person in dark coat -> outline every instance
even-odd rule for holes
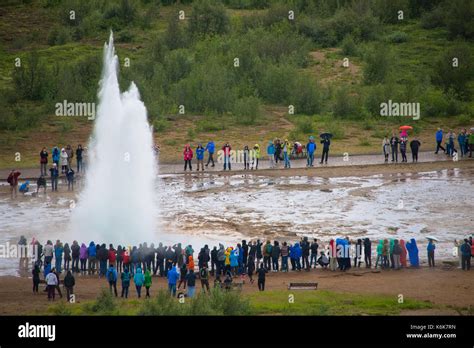
[[[280,247],[278,241],[274,241],[274,244],[271,252],[272,264],[272,269],[274,272],[278,272],[279,268]]]
[[[266,273],[268,272],[267,270],[262,263],[260,266],[259,270],[257,271],[258,277],[258,285],[259,291],[264,291],[265,287]]]
[[[74,294],[75,279],[71,271],[68,271],[64,279],[63,283],[66,290],[67,301],[70,302],[73,294]]]
[[[394,131],[390,139],[390,143],[392,154],[392,162],[396,161],[397,163],[398,161],[398,149],[399,139],[396,135]]]
[[[410,142],[410,146],[412,154],[412,158],[413,162],[417,162],[418,160],[418,156],[419,148],[421,145],[420,141],[415,138]]]
[[[366,265],[366,268],[371,268],[371,242],[369,238],[365,238],[364,241],[364,261]]]
[[[35,264],[34,268],[32,271],[33,290],[33,293],[38,293],[38,289],[40,281],[40,268],[38,264]]]

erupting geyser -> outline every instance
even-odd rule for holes
[[[120,93],[118,78],[118,61],[113,44],[113,33],[104,47],[104,62],[99,94],[99,103],[93,133],[89,142],[85,187],[73,212],[71,230],[73,238],[79,241],[93,241],[103,243],[127,243],[148,241],[152,240],[156,225],[155,221],[156,205],[154,197],[154,186],[157,169],[153,148],[152,131],[148,123],[146,107],[140,99],[139,91],[133,81],[126,92]]]

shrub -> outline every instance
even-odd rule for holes
[[[408,41],[408,34],[404,33],[406,32],[399,31],[395,31],[387,36],[387,40],[392,43],[399,44],[397,43],[402,43]]]
[[[440,86],[446,94],[451,90],[460,98],[465,99],[469,99],[469,82],[474,78],[474,71],[470,49],[466,44],[461,44],[448,49],[439,56],[434,65],[432,75],[432,80],[434,84]],[[454,66],[454,59],[457,58],[458,66]]]
[[[32,51],[23,61],[24,61],[21,67],[15,68],[13,78],[16,93],[24,98],[31,100],[41,100],[46,94],[48,87],[49,78],[47,77],[48,72],[46,67],[40,59],[36,51]]]
[[[302,119],[297,121],[297,126],[296,128],[298,132],[305,134],[310,134],[314,132],[315,130],[313,122],[308,118],[304,118]]]
[[[169,122],[165,119],[161,117],[157,117],[153,122],[153,130],[158,133],[164,132],[169,126]]]
[[[249,97],[245,97],[238,100],[235,104],[233,113],[238,123],[250,125],[255,123],[260,117],[261,113],[260,100],[255,97],[251,96]]]
[[[204,1],[193,2],[192,9],[188,27],[188,31],[190,35],[215,35],[227,33],[229,29],[230,23],[225,7],[219,2],[208,0],[202,0]]]
[[[128,43],[133,41],[134,35],[128,30],[121,30],[117,35],[117,42],[122,43]]]
[[[138,311],[137,315],[160,316],[171,316],[182,315],[184,314],[185,306],[177,302],[176,298],[171,297],[169,292],[165,290],[161,289],[158,293],[156,297],[150,300],[143,302]]]
[[[388,47],[378,44],[380,45],[376,45],[365,54],[365,63],[363,67],[363,71],[364,79],[365,83],[369,84],[378,83],[382,83],[386,81],[391,73],[394,60],[393,56],[391,52]]]
[[[261,80],[257,82],[259,93],[262,98],[272,103],[283,104],[281,103],[289,102],[289,98],[294,88],[295,78],[297,74],[296,70],[292,67],[287,65],[270,65],[265,71]]]
[[[357,117],[360,110],[356,96],[350,95],[348,90],[346,87],[342,87],[335,91],[332,109],[333,113],[336,117],[346,118]]]
[[[341,51],[343,55],[352,56],[356,56],[358,51],[357,48],[356,44],[354,41],[353,37],[350,35],[346,35],[343,40],[341,46]]]
[[[225,122],[221,119],[206,117],[201,119],[196,123],[196,130],[199,132],[212,132],[219,131],[225,129]]]
[[[85,305],[84,309],[86,314],[110,315],[117,314],[118,312],[118,307],[116,301],[109,290],[102,288],[101,292],[95,301],[91,303]]]

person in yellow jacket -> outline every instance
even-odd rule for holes
[[[230,256],[231,252],[232,254],[233,249],[232,247],[228,247],[225,252],[224,254],[225,256],[225,273],[226,275],[228,271],[229,273],[231,269]]]
[[[258,167],[259,159],[261,155],[260,148],[259,144],[255,144],[253,148],[253,157],[251,169],[253,170],[255,165],[255,170],[258,170]]]

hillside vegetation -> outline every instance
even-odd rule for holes
[[[254,0],[197,1],[145,0],[4,0],[0,13],[0,167],[36,165],[38,152],[44,146],[86,143],[93,125],[86,117],[55,116],[55,104],[64,102],[96,102],[103,45],[113,30],[120,64],[121,88],[126,90],[132,80],[136,83],[148,110],[163,161],[181,160],[181,148],[186,141],[194,145],[212,138],[218,143],[228,141],[236,148],[279,137],[305,141],[310,134],[328,130],[335,135],[333,153],[380,153],[381,137],[401,124],[410,123],[422,142],[432,142],[433,131],[439,126],[455,128],[473,126],[473,110],[474,2],[467,0],[337,0],[258,1]],[[421,119],[416,121],[408,117],[380,117],[380,103],[389,101],[421,103]],[[14,161],[17,151],[23,155],[20,164]]]

